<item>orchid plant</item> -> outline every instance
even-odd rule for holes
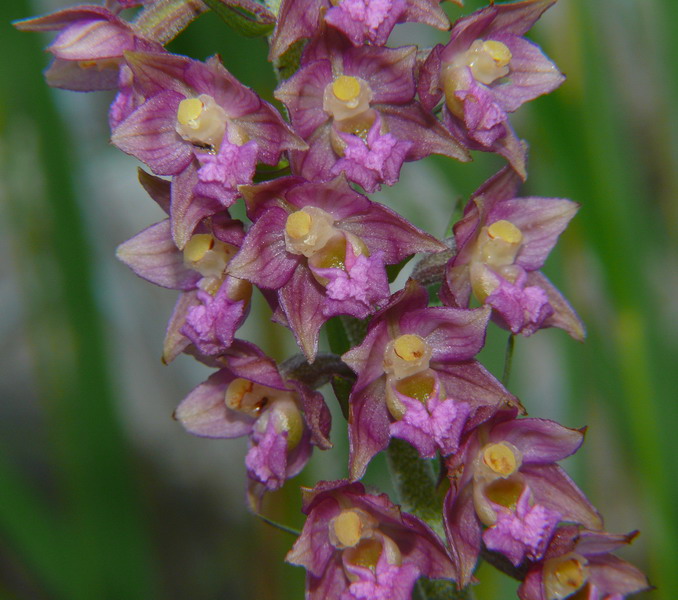
[[[520,600],[617,600],[650,587],[644,574],[612,553],[635,537],[607,533],[600,514],[558,463],[581,448],[585,431],[527,416],[520,401],[476,359],[492,323],[508,331],[511,340],[554,326],[583,341],[585,328],[569,303],[539,270],[579,207],[569,199],[519,196],[527,172],[527,145],[512,128],[508,116],[524,103],[558,88],[565,76],[525,34],[556,0],[531,0],[491,5],[450,23],[438,0],[110,0],[102,5],[80,6],[16,23],[19,30],[59,32],[48,49],[55,58],[45,74],[50,86],[79,91],[118,90],[109,112],[112,144],[146,164],[139,182],[169,217],[121,244],[117,256],[141,278],[181,293],[168,323],[162,358],[167,363],[186,352],[216,371],[180,402],[174,416],[190,434],[212,438],[247,437],[248,505],[258,514],[265,494],[284,485],[304,468],[314,450],[330,451],[331,410],[318,388],[330,381],[346,418],[350,446],[347,478],[302,489],[305,524],[286,560],[307,570],[308,600],[388,600],[470,598],[478,561],[484,560],[520,581]],[[472,194],[449,239],[440,241],[367,195],[398,183],[402,165],[436,153],[465,163],[476,150],[499,154],[507,164]],[[237,32],[268,37],[271,61],[280,80],[274,97],[285,106],[284,114],[230,74],[216,55],[203,62],[167,51],[165,45],[202,12],[213,9]],[[292,332],[301,354],[279,364],[236,333],[248,317],[253,287],[264,293],[274,319]],[[429,48],[386,46],[394,26],[412,21],[449,31],[449,42]],[[386,451],[401,505],[360,483],[372,458]],[[394,289],[393,272],[416,254],[421,258],[402,290]],[[243,202],[248,222],[233,219],[228,207]],[[319,335],[326,328],[334,353],[319,352]]]

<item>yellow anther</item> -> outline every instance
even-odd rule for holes
[[[482,48],[492,59],[498,67],[503,67],[507,66],[512,58],[512,54],[508,47],[504,43],[493,40],[488,40],[483,42]]]
[[[494,443],[486,446],[483,451],[483,461],[489,468],[497,474],[503,477],[507,477],[514,473],[520,465],[516,456],[512,449],[506,443]]]
[[[361,90],[360,83],[356,77],[342,75],[332,82],[332,90],[337,99],[343,102],[353,102],[359,97]]]
[[[500,220],[493,223],[488,227],[487,231],[490,238],[504,241],[510,244],[520,244],[523,239],[523,235],[519,228],[509,221],[505,220]]]
[[[362,536],[362,523],[358,514],[352,510],[343,510],[333,521],[332,526],[337,539],[343,547],[353,547],[359,542]]]
[[[228,386],[225,395],[225,401],[227,406],[232,409],[237,410],[241,407],[244,397],[253,390],[254,384],[252,381],[240,378],[235,378]]]
[[[285,228],[287,233],[291,238],[299,240],[304,238],[310,233],[312,224],[312,216],[305,211],[301,210],[290,214],[287,219]]]
[[[194,234],[184,248],[183,252],[185,261],[192,263],[196,263],[204,258],[205,254],[214,247],[215,241],[212,235],[208,234]]]
[[[203,102],[197,98],[189,98],[181,101],[177,113],[177,121],[182,125],[186,126],[200,117],[204,107]]]
[[[411,362],[417,361],[424,356],[426,349],[426,342],[419,336],[415,334],[405,334],[398,337],[394,342],[394,350],[397,356],[406,361]]]

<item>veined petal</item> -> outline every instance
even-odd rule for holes
[[[127,117],[113,132],[111,142],[123,151],[134,156],[146,164],[158,175],[176,175],[186,168],[194,158],[191,145],[181,140],[175,129],[177,109],[184,97],[176,92],[168,90],[158,94],[147,101]]]
[[[352,394],[349,400],[349,443],[350,447],[349,472],[352,481],[362,478],[369,462],[376,454],[387,447],[390,439],[390,433],[389,429],[390,421],[385,395],[384,381],[379,378],[361,392]]]
[[[275,207],[266,211],[252,226],[245,237],[241,249],[231,261],[228,266],[228,273],[238,278],[248,280],[260,287],[271,289],[278,289],[287,283],[299,263],[298,256],[289,254],[286,249],[284,233],[288,212],[281,208]]]
[[[602,528],[603,522],[600,514],[562,468],[554,464],[547,465],[523,465],[520,471],[524,476],[538,503],[542,504],[560,513],[563,521],[568,521],[581,524],[587,528],[597,530]]]
[[[206,382],[196,387],[180,404],[176,410],[174,416],[184,427],[189,432],[202,437],[219,438],[232,438],[246,435],[251,431],[253,419],[246,415],[230,410],[225,404],[225,394],[227,386],[235,378],[226,371],[219,371],[208,378]]]
[[[440,363],[458,362],[473,358],[484,345],[486,329],[490,314],[489,308],[467,309],[440,307],[432,307],[406,313],[400,318],[400,325],[402,333],[415,333],[425,339],[432,349],[431,360]]]
[[[168,219],[149,227],[118,247],[116,252],[117,258],[126,264],[139,276],[157,285],[171,289],[188,290],[195,287],[201,275],[195,271],[185,266],[182,252],[177,249],[172,239],[169,220]]]
[[[339,225],[342,229],[354,234],[363,240],[371,252],[380,251],[384,252],[384,261],[388,264],[395,264],[407,257],[418,252],[439,252],[445,250],[446,246],[433,237],[413,225],[392,210],[380,204],[372,203],[366,212],[342,219]]]
[[[427,112],[416,102],[402,106],[388,105],[381,105],[377,107],[385,121],[389,132],[399,139],[414,142],[407,155],[406,160],[419,160],[431,154],[438,154],[451,157],[463,162],[467,162],[471,159],[466,149],[453,137],[433,115]]]
[[[319,331],[322,325],[327,319],[323,311],[325,296],[319,285],[312,276],[310,270],[300,264],[294,271],[285,285],[280,289],[279,296],[280,305],[285,314],[299,346],[310,362],[314,360],[317,351]]]
[[[534,418],[524,418],[504,422],[497,425],[493,428],[490,437],[493,441],[508,441],[521,451],[524,464],[546,464],[559,461],[575,453],[583,443],[584,435],[584,430],[570,429],[550,420]]]

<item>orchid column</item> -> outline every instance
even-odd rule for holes
[[[438,0],[284,0],[274,6],[251,0],[107,0],[104,6],[83,6],[16,23],[21,30],[58,30],[47,75],[50,85],[79,91],[118,90],[109,113],[112,144],[147,165],[138,175],[142,186],[169,216],[120,245],[117,256],[144,280],[181,292],[167,327],[162,359],[167,363],[185,352],[216,371],[180,402],[174,416],[190,434],[212,438],[247,437],[248,505],[259,514],[266,494],[285,485],[304,468],[314,451],[332,449],[330,410],[318,388],[330,381],[346,416],[350,444],[346,480],[321,482],[302,491],[306,523],[286,559],[306,568],[308,600],[435,599],[469,597],[480,558],[521,581],[521,600],[618,599],[649,587],[642,572],[610,553],[634,537],[606,533],[601,516],[557,462],[579,450],[585,431],[526,415],[520,400],[476,360],[489,327],[500,326],[511,336],[529,336],[554,326],[583,341],[584,327],[573,308],[539,270],[579,207],[569,199],[519,196],[527,173],[527,145],[510,126],[509,115],[525,103],[560,86],[564,75],[524,34],[556,0],[494,4],[450,23]],[[367,195],[398,183],[403,163],[438,154],[465,163],[474,151],[493,152],[507,163],[472,195],[449,240],[440,241]],[[284,114],[236,79],[215,55],[204,62],[168,52],[164,46],[200,13],[212,9],[238,32],[269,37],[270,59],[281,80],[274,96],[285,106]],[[252,343],[235,337],[247,317],[254,287],[267,299],[273,320],[289,329],[301,352],[279,365]],[[407,20],[450,31],[449,43],[431,48],[386,46],[393,27]],[[402,506],[360,483],[372,458],[386,452]],[[415,255],[422,255],[404,289],[394,289],[394,273]],[[228,209],[239,202],[246,207],[246,223],[232,217]],[[324,327],[334,354],[319,348]]]

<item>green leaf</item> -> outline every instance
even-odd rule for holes
[[[242,35],[248,37],[261,37],[270,35],[273,31],[275,24],[275,18],[265,7],[251,0],[241,0],[226,3],[222,0],[204,0],[205,4],[213,11],[231,28]]]

